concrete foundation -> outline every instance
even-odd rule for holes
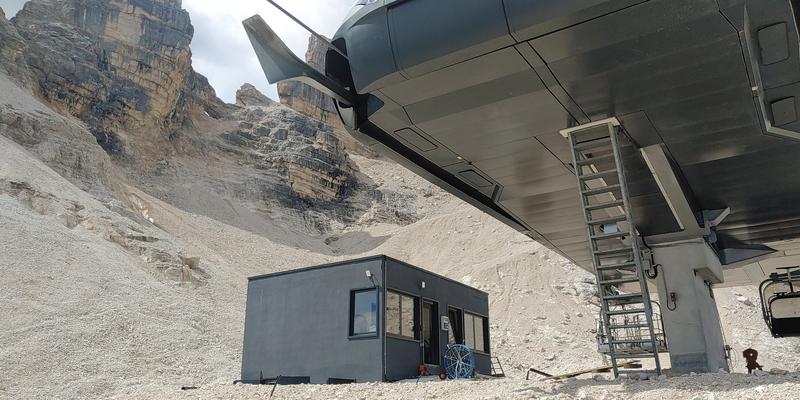
[[[695,241],[688,241],[660,245],[653,248],[655,262],[659,265],[656,281],[664,326],[670,354],[672,370],[678,373],[703,372],[716,372],[720,369],[728,370],[728,363],[725,357],[724,344],[718,311],[710,284],[722,283],[722,267],[713,251],[701,238]]]

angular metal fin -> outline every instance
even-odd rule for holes
[[[297,57],[258,14],[243,21],[243,25],[268,80],[272,84],[286,80],[293,80],[302,82],[311,86],[347,105],[354,105],[357,99],[357,95],[338,83],[312,67]]]

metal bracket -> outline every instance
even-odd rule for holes
[[[295,80],[309,85],[340,102],[349,105],[357,104],[358,95],[314,68],[298,58],[258,14],[243,21],[243,25],[267,79],[271,83],[287,80]]]
[[[730,215],[731,210],[728,206],[728,208],[717,210],[706,210],[702,211],[704,222],[704,227],[708,230],[715,227],[720,225],[724,219]]]
[[[561,130],[559,132],[563,137],[568,139],[571,133],[588,129],[605,125],[611,125],[615,127],[621,126],[620,121],[615,117],[604,119],[603,120],[595,121],[585,124]]]
[[[648,238],[648,242],[657,242],[663,236],[665,240],[672,241],[691,238],[697,238],[705,236],[706,232],[697,222],[694,211],[691,207],[668,158],[661,145],[654,145],[640,149],[641,155],[653,176],[679,227],[680,232],[652,236]]]

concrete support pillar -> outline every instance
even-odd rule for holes
[[[718,312],[711,285],[722,282],[722,267],[715,253],[702,239],[653,246],[654,261],[660,265],[656,279],[658,294],[670,355],[672,371],[680,373],[690,373],[716,372],[721,368],[727,370],[728,366],[725,356],[723,336]]]

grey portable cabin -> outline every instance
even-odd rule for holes
[[[425,363],[433,374],[439,373],[443,356],[449,343],[463,343],[473,349],[477,373],[489,375],[491,368],[487,293],[386,256],[374,256],[366,258],[253,277],[249,277],[242,362],[242,381],[246,383],[265,383],[279,376],[310,377],[310,383],[388,381],[417,377],[419,365]]]

